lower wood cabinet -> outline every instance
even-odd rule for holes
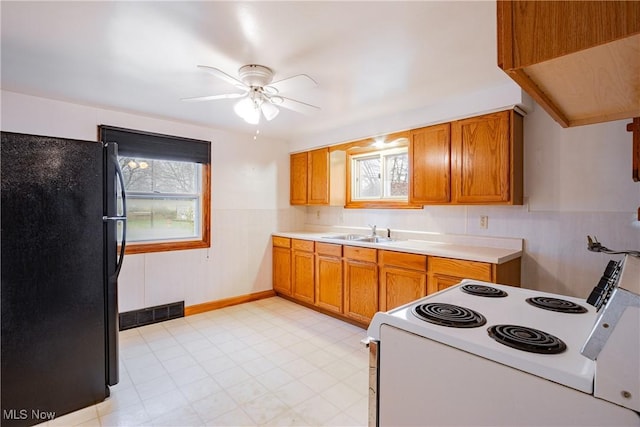
[[[496,264],[447,258],[428,256],[427,290],[427,294],[434,293],[456,284],[465,279],[472,279],[515,286],[520,286],[520,277],[521,267],[520,258],[515,259],[502,264]]]
[[[315,293],[314,274],[315,270],[314,255],[314,241],[292,239],[291,261],[292,277],[292,296],[301,301],[312,304],[315,302]]]
[[[272,281],[273,289],[278,293],[290,296],[292,291],[291,286],[291,251],[290,247],[292,239],[274,236],[273,239],[272,262]]]
[[[316,305],[321,308],[337,313],[343,313],[343,273],[342,250],[342,245],[316,242],[316,247],[315,270],[315,279]]]
[[[415,300],[427,295],[427,256],[423,255],[380,250],[378,254],[380,270],[380,296],[379,311],[387,311]]]
[[[496,264],[352,246],[273,236],[273,289],[281,295],[363,326],[368,325],[376,312],[389,310],[457,284],[464,279],[472,279],[515,286],[520,286],[521,259],[517,258],[502,264]]]
[[[344,312],[345,316],[362,323],[368,324],[375,314],[379,309],[379,291],[378,280],[377,249],[344,246],[344,290],[345,294],[344,303]]]

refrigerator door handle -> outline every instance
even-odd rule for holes
[[[126,193],[125,189],[124,178],[119,164],[116,155],[110,157],[113,162],[114,162],[116,175],[121,188],[121,196],[122,202],[123,216],[106,217],[107,220],[112,220],[121,221],[123,226],[122,239],[119,256],[115,270],[113,276],[118,278],[123,263],[125,251],[126,243],[126,227],[127,223],[126,210]]]

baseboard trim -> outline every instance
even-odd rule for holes
[[[249,294],[198,304],[185,307],[184,311],[184,315],[187,316],[203,313],[209,311],[240,304],[276,296],[276,293],[272,290],[265,291]]]

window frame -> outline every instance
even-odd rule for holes
[[[350,155],[351,169],[357,172],[351,174],[351,190],[352,188],[351,199],[354,202],[376,202],[380,201],[391,202],[401,202],[408,201],[408,193],[406,197],[401,197],[386,196],[388,184],[388,179],[387,158],[399,154],[405,154],[408,162],[408,151],[407,147],[398,146],[389,148],[380,149],[375,151]],[[354,197],[354,192],[358,192],[361,188],[355,182],[361,175],[358,170],[361,166],[356,165],[361,161],[378,159],[380,163],[380,195],[375,197]],[[408,174],[408,164],[407,166],[407,176]]]
[[[206,248],[210,248],[210,233],[211,185],[211,169],[210,164],[202,164],[201,201],[201,214],[200,218],[201,232],[201,239],[148,242],[127,242],[125,250],[125,254],[134,254],[160,252]]]
[[[356,172],[352,170],[354,159],[368,155],[394,150],[401,148],[406,148],[409,164],[409,169],[408,184],[410,189],[410,165],[409,140],[410,136],[409,132],[400,132],[380,137],[349,143],[343,146],[347,151],[346,168],[346,193],[345,208],[368,209],[366,208],[379,209],[422,209],[422,205],[417,205],[409,203],[409,193],[406,200],[390,199],[376,198],[378,199],[357,199],[353,197],[353,174]],[[383,173],[382,167],[380,172]]]
[[[148,154],[152,153],[151,157],[160,160],[173,160],[197,163],[201,164],[201,180],[200,187],[201,195],[200,220],[201,234],[199,238],[195,239],[165,240],[137,242],[126,241],[125,254],[138,254],[207,248],[211,248],[211,141],[206,141],[160,134],[136,130],[126,129],[111,126],[99,125],[98,129],[100,140],[104,142],[126,143],[127,146],[137,145],[136,139],[139,138],[142,152],[135,154],[125,153],[121,156],[145,158]],[[159,147],[157,152],[152,152],[155,146]],[[191,151],[194,158],[189,158]]]

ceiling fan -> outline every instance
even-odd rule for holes
[[[318,83],[306,74],[299,74],[278,81],[272,82],[274,74],[272,70],[265,66],[254,64],[249,64],[241,67],[238,71],[239,78],[234,77],[217,68],[198,64],[198,68],[206,71],[236,87],[241,92],[196,97],[192,98],[184,98],[183,101],[205,101],[240,98],[234,106],[235,113],[250,124],[258,124],[262,115],[269,121],[274,119],[279,113],[279,107],[289,109],[301,113],[308,114],[320,109],[319,107],[281,95],[281,92],[286,92],[311,86],[316,87]]]

